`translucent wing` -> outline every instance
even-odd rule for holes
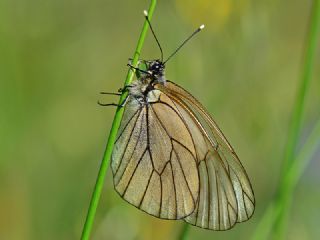
[[[146,105],[140,105],[132,96],[127,103],[125,109],[124,114],[113,151],[111,167],[113,172],[115,189],[124,199],[138,208],[154,216],[165,219],[182,219],[194,212],[199,193],[199,179],[195,149],[193,139],[186,126],[172,106],[157,102]],[[157,93],[160,97],[162,93]]]
[[[235,152],[211,117],[199,102],[189,93],[174,83],[168,81],[165,85],[157,85],[158,89],[167,95],[167,104],[175,106],[176,110],[185,123],[195,143],[196,157],[198,164],[198,170],[200,181],[200,190],[199,197],[195,211],[190,215],[185,218],[185,221],[196,226],[215,230],[226,230],[230,228],[237,222],[242,222],[247,220],[253,215],[255,202],[253,191],[248,177]]]

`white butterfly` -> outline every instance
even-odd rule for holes
[[[141,77],[125,88],[129,92],[124,107],[124,112],[112,155],[111,165],[113,174],[115,189],[123,199],[140,209],[156,217],[164,219],[182,219],[191,224],[203,228],[215,230],[226,230],[232,228],[236,223],[248,220],[254,212],[255,202],[254,194],[247,174],[235,152],[217,125],[204,108],[191,94],[173,82],[166,80],[164,75],[165,61],[161,60],[141,61],[139,65],[144,64],[145,70],[134,68],[141,72]],[[190,39],[193,35],[201,30],[203,25],[189,37],[177,50]],[[176,50],[168,59],[177,52]]]

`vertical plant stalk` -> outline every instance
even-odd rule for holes
[[[190,225],[184,222],[181,230],[178,237],[178,240],[187,240],[188,234],[190,229]]]
[[[303,116],[306,95],[309,87],[314,66],[316,52],[319,39],[320,13],[320,0],[314,0],[311,9],[311,13],[309,25],[309,30],[305,47],[304,65],[302,70],[301,83],[294,107],[292,121],[290,125],[287,144],[285,150],[285,155],[280,184],[276,198],[267,209],[252,239],[269,239],[268,235],[270,234],[272,227],[274,231],[273,239],[283,239],[286,229],[288,214],[291,204],[291,200],[294,189],[306,166],[319,145],[320,131],[320,121],[319,121],[297,157],[295,157],[296,153],[296,147],[298,142]]]
[[[288,171],[294,166],[295,154],[301,128],[307,92],[310,84],[315,61],[316,52],[319,41],[320,8],[320,0],[314,0],[311,6],[311,13],[309,25],[309,30],[306,43],[304,65],[302,74],[300,87],[295,104],[291,126],[289,131],[289,137],[286,148],[285,160],[282,175],[283,177],[281,181],[277,199],[276,200],[276,212],[279,208],[279,212],[276,217],[274,225],[275,227],[275,239],[283,239],[283,236],[286,230],[286,221],[289,210],[294,187],[291,182],[292,178],[288,177],[289,172]]]
[[[309,24],[309,30],[308,35],[306,40],[305,49],[304,64],[302,73],[300,86],[295,103],[294,108],[292,119],[290,126],[286,148],[285,153],[284,163],[284,167],[289,166],[294,158],[295,151],[299,136],[302,121],[306,95],[310,84],[315,57],[318,40],[319,20],[320,9],[319,0],[314,0],[311,9]]]
[[[93,226],[96,210],[99,202],[107,169],[109,165],[110,160],[114,144],[116,137],[121,121],[123,115],[124,109],[123,107],[118,107],[116,111],[110,132],[105,152],[100,167],[92,195],[86,219],[83,229],[82,233],[81,240],[88,240]],[[139,59],[140,53],[142,49],[147,32],[149,26],[146,20],[145,20],[137,45],[136,49],[133,56],[132,65],[135,67]],[[156,6],[157,0],[151,0],[150,6],[148,12],[148,16],[151,21],[151,19]],[[124,85],[125,86],[131,83],[133,79],[134,75],[134,70],[129,69]],[[119,102],[120,106],[125,100],[127,96],[127,92],[123,92],[121,96]]]
[[[308,164],[314,155],[317,150],[320,146],[320,119],[319,119],[312,131],[306,142],[299,153],[295,159],[293,164],[291,168],[287,171],[285,183],[286,182],[288,183],[287,187],[291,189],[288,190],[292,193],[296,184],[299,180]],[[274,222],[279,213],[279,209],[276,209],[274,202],[272,202],[265,211],[263,217],[259,223],[251,240],[265,240],[270,239],[269,234],[270,236],[271,229]],[[287,196],[290,197],[291,195]]]

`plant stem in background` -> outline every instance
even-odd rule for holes
[[[301,122],[302,122],[306,96],[311,78],[315,57],[317,45],[317,35],[319,24],[319,0],[314,0],[311,9],[311,13],[309,25],[309,31],[306,42],[305,49],[304,64],[302,73],[300,86],[295,103],[294,108],[292,119],[290,126],[287,143],[286,146],[284,162],[284,170],[286,169],[285,167],[289,166],[293,160],[296,148],[297,143],[299,139],[299,135],[301,127]]]
[[[295,186],[299,180],[303,173],[306,167],[311,160],[317,150],[320,146],[320,119],[316,124],[310,135],[294,161],[294,163],[291,168],[287,171],[285,183],[286,181],[289,185],[286,187],[290,188],[288,192],[292,193],[287,196],[290,197],[293,192]],[[258,225],[254,234],[251,240],[265,240],[270,239],[269,235],[271,231],[271,229],[276,217],[279,213],[275,207],[275,203],[271,203],[266,210],[262,219]]]
[[[304,64],[301,79],[301,83],[294,107],[291,125],[290,124],[288,139],[285,151],[285,156],[278,193],[273,203],[271,203],[260,223],[254,235],[253,239],[269,239],[268,236],[273,228],[274,230],[273,239],[283,239],[286,229],[288,214],[291,205],[291,201],[295,186],[302,174],[305,167],[310,160],[319,143],[320,133],[320,121],[316,126],[297,158],[295,156],[297,143],[298,143],[305,104],[305,99],[310,83],[315,60],[315,56],[319,39],[320,9],[320,0],[314,0],[312,6],[308,36],[305,47],[305,53]]]
[[[292,178],[287,177],[291,168],[295,164],[294,159],[297,143],[299,139],[305,104],[306,95],[310,84],[315,61],[316,52],[319,41],[318,37],[320,14],[320,0],[314,0],[311,9],[310,23],[305,49],[305,54],[304,65],[301,80],[300,88],[297,97],[294,109],[292,122],[288,138],[289,137],[286,148],[286,152],[282,175],[283,177],[281,180],[275,207],[279,209],[279,213],[276,217],[274,227],[275,225],[275,239],[283,239],[283,236],[286,230],[286,219],[290,208],[291,198],[293,191],[293,187],[291,182]]]
[[[183,223],[183,224],[182,228],[178,237],[178,240],[187,240],[188,233],[190,228],[190,225],[186,223]]]
[[[92,228],[97,207],[99,202],[107,169],[108,168],[112,152],[118,129],[120,125],[124,109],[122,107],[118,107],[116,111],[110,132],[105,152],[100,167],[94,188],[89,207],[85,223],[83,229],[82,233],[81,240],[87,240],[89,239]],[[140,54],[146,35],[149,26],[146,20],[145,21],[141,32],[133,58],[132,63],[133,67],[137,64]],[[133,79],[134,75],[134,70],[129,69],[124,85],[125,86],[131,83]],[[148,12],[149,19],[151,20],[157,1],[155,0],[151,0],[150,6]],[[119,105],[125,101],[127,94],[125,91],[121,96],[119,101]]]

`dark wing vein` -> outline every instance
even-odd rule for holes
[[[134,131],[135,127],[140,116],[138,116],[136,120],[133,128],[130,134],[130,136],[126,144],[126,146],[124,150],[123,151],[121,158],[119,162],[116,170],[114,174],[115,175],[117,175],[120,167],[122,163],[122,161],[128,146],[131,140],[132,135]],[[127,163],[123,170],[122,175],[124,174],[125,170],[126,170],[128,165],[134,154],[140,138],[141,136],[143,120],[142,122],[141,120],[139,133],[138,138],[138,140],[137,140],[135,145],[128,162]],[[142,117],[143,118],[144,116],[144,112]],[[120,180],[122,177],[121,175]]]
[[[186,182],[188,189],[188,190],[191,195],[192,196],[193,196],[191,189],[188,182],[185,174],[183,170],[182,170],[183,178],[184,176],[184,181]],[[180,168],[183,169],[182,166],[180,158],[175,150],[172,151],[174,151],[176,156],[178,160],[178,162],[180,166]],[[195,204],[195,201],[192,197],[194,204]]]
[[[175,202],[175,218],[177,218],[178,205],[177,200],[177,195],[175,182],[175,178],[173,172],[173,168],[171,162],[172,161],[169,161],[171,168],[171,172],[173,183],[174,198]]]
[[[210,199],[211,197],[209,193],[208,196],[208,217],[207,222],[209,223],[207,223],[209,227],[210,217],[210,212],[211,214],[210,209],[210,201],[211,203]],[[208,189],[212,189],[210,187],[210,182],[209,177],[207,179]],[[208,168],[206,163],[205,162],[206,172],[207,170],[207,175],[209,176],[209,173]]]
[[[148,190],[152,175],[153,175],[154,169],[153,169],[148,180],[148,182],[142,197],[139,204],[138,208],[140,208],[143,201],[145,197],[147,190]]]
[[[217,170],[215,168],[216,187],[217,191],[217,197],[218,195],[217,199],[218,209],[217,207],[218,211],[218,229],[220,229],[220,202],[219,191],[219,187],[217,174]]]
[[[135,175],[135,173],[140,163],[147,151],[147,149],[146,149],[141,156],[136,166],[135,167],[135,168],[129,180],[129,182],[128,182],[122,195],[122,197],[124,196],[128,188],[128,187],[130,184],[134,175]]]
[[[192,135],[188,125],[186,122],[185,118],[183,116],[179,111],[178,113],[179,109],[177,109],[177,110],[173,108],[173,107],[166,103],[161,101],[161,100],[158,102],[167,106],[177,114],[183,122],[186,128],[187,129],[190,136],[192,140],[194,146],[195,148],[195,142]],[[199,157],[195,156],[196,159],[199,159],[197,158]],[[174,105],[176,104],[172,101],[172,102]],[[187,150],[191,152],[190,150],[186,148]],[[197,151],[195,151],[195,152],[197,156]]]
[[[131,121],[135,116],[136,115],[139,113],[140,115],[141,109],[140,109],[136,110],[136,111],[129,120],[121,131],[118,132],[118,136],[115,142],[115,143],[118,142],[119,139],[122,135],[128,126]],[[137,118],[138,120],[138,117]],[[134,130],[134,127],[133,128]]]

